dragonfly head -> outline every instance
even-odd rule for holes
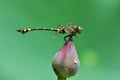
[[[79,26],[77,28],[77,32],[80,34],[82,32],[83,28]]]

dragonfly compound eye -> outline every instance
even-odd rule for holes
[[[82,32],[83,28],[79,26],[78,28],[77,26],[77,32],[80,34]]]

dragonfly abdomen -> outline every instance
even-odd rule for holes
[[[45,30],[52,31],[59,32],[59,29],[49,28],[24,28],[26,29],[22,29],[16,30],[19,32],[23,33],[23,34],[31,31],[38,30]]]

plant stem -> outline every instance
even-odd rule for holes
[[[67,78],[65,77],[58,77],[58,79],[56,80],[67,80]]]

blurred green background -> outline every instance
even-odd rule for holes
[[[75,44],[81,64],[78,72],[75,76],[68,79],[69,80],[120,80],[120,0],[57,0],[4,0],[0,0],[0,80],[56,80],[56,76],[53,71],[51,66],[52,58],[64,43],[64,39],[62,38],[66,35],[57,35],[54,37],[55,32],[43,31],[39,31],[31,32],[27,34],[23,35],[15,31],[17,30],[17,29],[29,27],[46,27],[55,28],[59,26],[57,25],[66,25],[70,23],[73,23],[78,26],[82,26],[83,30],[82,34],[76,36],[80,37],[78,38],[79,39],[75,38],[74,39]]]

